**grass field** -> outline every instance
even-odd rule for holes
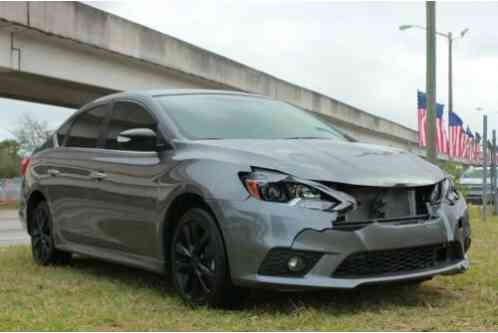
[[[0,331],[21,330],[233,330],[418,330],[498,330],[498,217],[484,224],[473,218],[473,246],[470,252],[472,266],[469,272],[456,276],[438,277],[417,288],[388,286],[366,288],[348,292],[277,293],[257,292],[245,303],[242,309],[233,311],[202,309],[193,310],[182,303],[172,290],[171,286],[162,276],[82,258],[76,259],[72,267],[40,267],[33,264],[30,255],[30,249],[25,246],[0,248]]]
[[[16,202],[0,202],[0,210],[3,209],[17,209],[19,206],[20,205]]]

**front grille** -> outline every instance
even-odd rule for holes
[[[283,276],[298,277],[303,276],[309,272],[324,254],[317,252],[292,250],[288,248],[274,248],[269,251],[260,267],[258,274],[262,275],[279,276]],[[305,260],[305,268],[298,272],[293,272],[289,270],[287,265],[290,258],[298,256]]]
[[[338,191],[347,193],[355,198],[357,202],[357,207],[353,210],[344,212],[334,224],[334,228],[348,231],[352,231],[360,229],[370,223],[379,222],[393,222],[416,223],[420,220],[425,220],[429,213],[427,209],[427,204],[430,200],[436,185],[412,187],[394,186],[396,187],[379,187],[351,185],[327,182],[320,182],[326,186],[332,188]]]
[[[359,221],[345,221],[345,219],[340,216],[333,224],[333,228],[337,230],[346,231],[353,231],[361,229],[371,224],[376,223],[387,223],[395,225],[412,224],[421,223],[429,220],[430,216],[431,215],[426,214],[420,215],[395,218],[379,219]]]
[[[349,256],[340,264],[331,277],[344,278],[358,278],[407,273],[440,267],[457,261],[463,259],[463,255],[461,247],[458,242],[449,242],[451,243],[396,249],[369,251],[356,253]]]

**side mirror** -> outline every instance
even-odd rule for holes
[[[116,139],[117,143],[121,150],[140,151],[149,152],[153,151],[157,151],[158,144],[157,135],[155,131],[151,129],[147,128],[135,128],[120,132]]]

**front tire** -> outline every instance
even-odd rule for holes
[[[246,294],[242,289],[233,286],[229,274],[228,262],[221,233],[212,215],[203,208],[192,208],[182,216],[175,230],[171,244],[171,274],[174,286],[183,300],[192,306],[233,306],[241,302]]]
[[[68,252],[57,250],[54,245],[52,230],[52,220],[49,208],[46,202],[42,200],[36,207],[31,214],[30,223],[30,230],[32,253],[33,259],[37,264],[45,266],[51,264],[68,264],[71,260],[72,255]]]

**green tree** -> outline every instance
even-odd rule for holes
[[[5,140],[0,142],[0,178],[10,178],[18,176],[19,174],[20,163],[21,159],[19,155],[20,145],[17,141],[13,140]]]
[[[28,114],[23,114],[19,120],[19,126],[13,130],[11,132],[20,146],[20,151],[19,151],[21,155],[27,155],[31,154],[34,150],[45,142],[50,136],[51,132],[48,128],[48,123],[45,121],[38,121],[33,118]]]

